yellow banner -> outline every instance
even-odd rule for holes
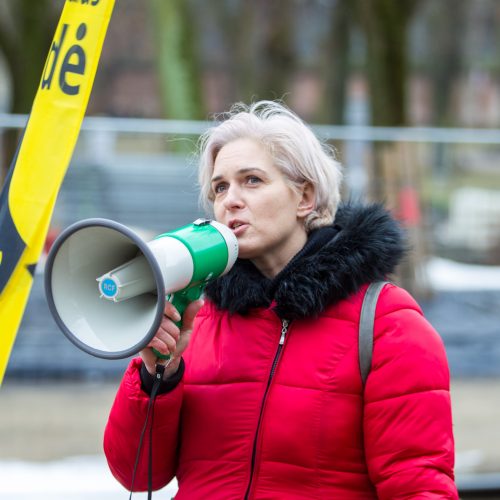
[[[75,146],[88,102],[107,29],[114,5],[114,0],[66,0],[49,53],[27,125],[0,196],[0,380],[1,384],[32,285],[34,269],[42,251],[56,199]]]

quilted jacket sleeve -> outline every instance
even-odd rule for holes
[[[364,429],[366,457],[370,475],[380,499],[458,499],[453,473],[454,459],[454,446],[449,385],[449,373],[445,351],[441,339],[425,318],[415,301],[404,290],[388,284],[381,294],[376,313],[375,334],[372,368],[365,387]]]
[[[130,491],[132,485],[132,476],[141,433],[145,423],[149,399],[149,395],[142,390],[141,385],[140,373],[141,359],[132,360],[124,376],[115,398],[104,434],[104,451],[111,471],[117,480]],[[182,381],[171,392],[157,396],[154,407],[153,450],[153,489],[159,489],[166,485],[175,475],[179,419],[183,389]],[[134,491],[142,491],[147,490],[149,438],[149,428],[145,434],[138,466],[134,483]]]

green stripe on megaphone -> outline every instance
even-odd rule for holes
[[[215,278],[223,273],[228,263],[229,256],[227,246],[224,238],[218,230],[208,222],[207,223],[197,224],[190,224],[170,232],[160,235],[155,238],[170,237],[179,240],[189,251],[192,257],[194,269],[191,284],[201,283]]]

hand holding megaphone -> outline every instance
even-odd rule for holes
[[[236,237],[228,227],[211,220],[200,219],[191,224],[156,237],[151,242],[146,242],[126,226],[104,219],[89,219],[75,224],[66,229],[55,242],[48,256],[45,271],[45,286],[49,308],[61,330],[77,347],[95,356],[108,359],[120,359],[136,354],[148,346],[159,330],[164,316],[166,302],[170,300],[181,316],[188,305],[199,298],[206,283],[229,271],[237,258],[238,248]]]
[[[156,371],[156,364],[159,362],[165,364],[164,379],[177,371],[182,354],[188,345],[193,327],[194,320],[197,313],[203,304],[203,300],[198,300],[189,304],[186,308],[182,317],[182,321],[179,320],[180,316],[177,310],[173,304],[167,301],[164,313],[164,317],[156,334],[146,348],[140,351],[140,355],[148,371],[151,375],[155,375]],[[158,357],[158,351],[162,354],[161,358],[169,359],[163,362]]]

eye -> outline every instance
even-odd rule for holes
[[[227,187],[227,184],[223,182],[219,182],[221,183],[217,183],[213,188],[214,194],[219,194],[225,191]]]
[[[246,178],[247,183],[250,184],[258,184],[262,182],[262,180],[258,177],[254,175],[251,175]]]

